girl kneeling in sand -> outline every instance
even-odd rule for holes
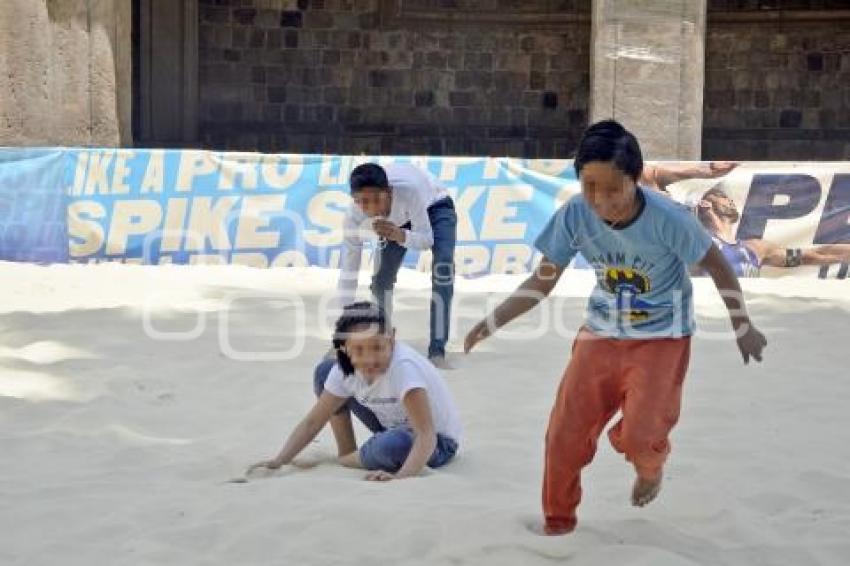
[[[435,469],[448,463],[456,453],[461,434],[460,421],[451,395],[439,372],[431,363],[412,348],[395,340],[395,330],[388,327],[384,311],[370,302],[359,302],[347,306],[336,324],[333,342],[337,360],[323,360],[315,370],[314,387],[319,400],[290,435],[276,458],[252,465],[246,473],[262,468],[276,469],[291,462],[318,434],[329,421],[337,444],[340,463],[345,466],[370,470],[366,480],[387,481],[417,475],[426,465]],[[352,412],[374,435],[358,450],[351,419]]]

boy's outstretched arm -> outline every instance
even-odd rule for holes
[[[337,397],[324,390],[314,406],[288,437],[279,453],[274,459],[262,461],[251,465],[246,472],[246,476],[258,468],[276,469],[288,464],[315,438],[336,411],[340,409],[346,401],[346,398]]]
[[[739,281],[716,245],[712,244],[705,256],[698,265],[711,276],[728,310],[735,333],[738,346],[745,363],[747,364],[751,355],[756,361],[762,361],[762,351],[767,342],[764,336],[754,326],[748,316],[745,302]]]
[[[470,330],[466,336],[463,349],[467,353],[479,342],[493,334],[496,330],[535,307],[540,302],[549,295],[563,273],[565,266],[557,265],[544,256],[531,275],[518,287],[516,291]]]

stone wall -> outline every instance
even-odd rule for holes
[[[572,152],[588,118],[590,26],[590,0],[561,1],[531,0],[200,0],[199,44],[200,141],[208,147],[299,153],[347,153],[493,155],[536,157],[565,157]]]
[[[0,11],[0,98],[0,145],[21,146],[60,145],[92,145],[115,146],[131,144],[130,111],[131,101],[130,0],[2,0]]]
[[[701,139],[703,104],[704,52],[706,9],[705,2],[686,0],[670,1],[646,0],[594,0],[592,50],[591,121],[614,117],[639,138],[644,158],[655,160],[699,160],[701,156]]]
[[[761,2],[754,0],[711,0],[709,4],[706,55],[703,156],[708,159],[765,160],[850,160],[850,13],[825,11],[850,7],[846,0],[807,0]],[[794,13],[779,13],[770,7],[784,7]]]
[[[190,144],[223,149],[316,153],[458,154],[568,158],[588,121],[591,41],[590,0],[198,0],[200,142]],[[850,159],[850,4],[845,0],[708,0],[702,151],[703,158],[805,160]],[[4,0],[0,15],[0,76],[9,78],[0,84],[0,145],[131,145],[131,0]]]

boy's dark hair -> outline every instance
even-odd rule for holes
[[[387,329],[387,322],[385,314],[382,308],[376,304],[366,301],[361,301],[346,306],[336,323],[333,339],[333,344],[340,367],[346,376],[353,374],[355,370],[349,357],[342,349],[353,328],[362,325],[377,325],[379,332],[385,333]]]
[[[365,187],[375,187],[381,189],[388,189],[390,185],[385,170],[380,165],[373,163],[366,163],[358,166],[353,169],[350,176],[350,187],[351,193],[355,193]]]
[[[636,137],[615,120],[605,120],[593,124],[585,130],[580,141],[574,163],[577,176],[581,175],[581,171],[586,164],[594,161],[607,162],[613,162],[615,166],[637,182],[643,170],[643,160],[641,151]]]

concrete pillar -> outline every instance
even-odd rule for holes
[[[614,117],[639,137],[645,158],[657,160],[700,160],[701,156],[706,0],[593,0],[591,75],[591,122]]]
[[[0,6],[0,94],[0,145],[21,146],[49,145],[118,146],[132,144],[131,119],[131,102],[132,98],[131,25],[132,12],[130,0],[3,0]]]

